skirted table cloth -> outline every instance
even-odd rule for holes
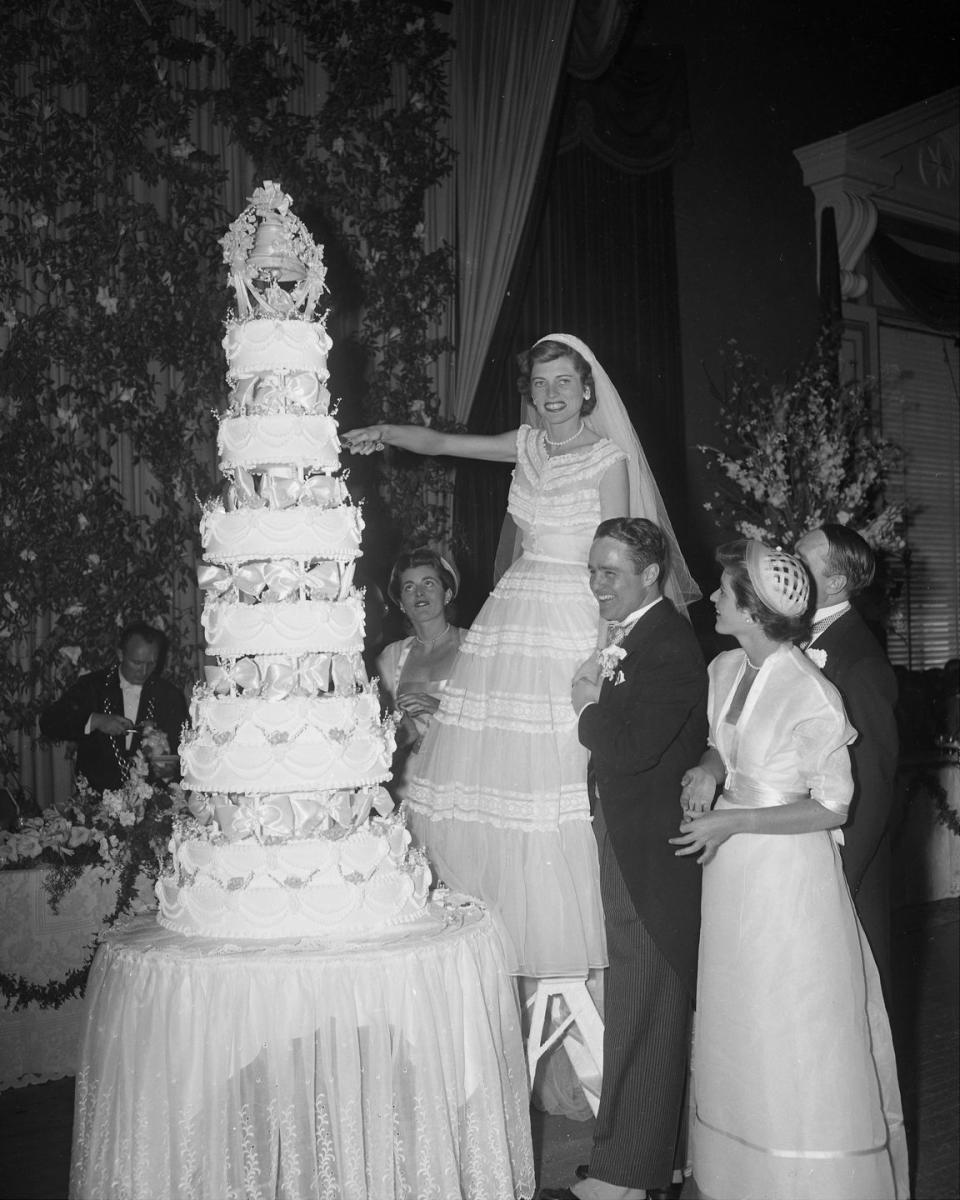
[[[317,1198],[324,1200],[512,1200],[535,1194],[528,1088],[515,983],[507,973],[502,942],[488,911],[476,903],[434,905],[433,920],[379,939],[332,944],[328,941],[238,942],[182,937],[143,917],[104,939],[91,970],[76,1092],[70,1195],[77,1200],[195,1198],[199,1200]]]
[[[0,871],[0,971],[33,984],[59,983],[88,959],[116,900],[116,885],[98,868],[87,869],[64,895],[55,912],[46,885],[55,873],[49,868],[39,867],[21,870]],[[83,1007],[82,997],[76,995],[54,1009],[32,1002],[18,1009],[8,1000],[0,999],[0,1089],[51,1080],[76,1073]]]

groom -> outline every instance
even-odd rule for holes
[[[601,885],[610,963],[605,984],[604,1070],[588,1176],[571,1188],[544,1189],[540,1196],[592,1200],[638,1200],[652,1191],[668,1189],[684,1155],[681,1133],[692,1009],[695,998],[700,909],[700,873],[675,856],[669,842],[678,821],[681,776],[705,748],[707,678],[699,645],[690,625],[661,593],[667,547],[658,526],[644,518],[615,518],[599,525],[589,556],[591,588],[598,601],[601,617],[612,624],[612,645],[581,665],[571,687],[581,743],[591,752],[589,782],[600,861]]]

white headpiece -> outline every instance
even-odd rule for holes
[[[627,454],[629,489],[629,513],[624,515],[647,518],[659,526],[668,544],[668,568],[662,591],[681,611],[688,605],[701,598],[702,593],[690,574],[681,551],[663,500],[643,449],[616,388],[591,350],[580,338],[564,333],[553,333],[539,339],[536,344],[545,341],[556,341],[571,347],[591,366],[596,394],[596,407],[584,420],[585,425],[598,435],[614,442]],[[540,425],[538,413],[530,423]]]
[[[805,613],[809,600],[810,590],[808,574],[802,562],[796,557],[779,550],[771,550],[758,541],[751,539],[746,544],[745,561],[749,578],[760,600],[773,611],[784,616],[795,617]]]

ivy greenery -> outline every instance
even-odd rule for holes
[[[193,677],[197,651],[194,603],[199,499],[214,488],[215,407],[225,391],[220,337],[229,301],[218,239],[235,214],[224,210],[225,165],[193,143],[197,127],[214,133],[208,144],[239,142],[252,161],[251,181],[279,179],[302,215],[336,243],[355,284],[358,417],[442,423],[428,371],[446,345],[432,333],[453,288],[449,249],[424,252],[422,193],[450,170],[452,155],[441,134],[447,102],[443,61],[449,42],[413,0],[229,0],[222,5],[176,0],[22,0],[7,11],[0,63],[0,634],[9,651],[0,664],[0,765],[5,786],[20,791],[11,734],[34,731],[37,714],[75,675],[111,659],[117,631],[127,619],[141,615],[163,625],[171,639],[170,672],[181,683]],[[427,491],[442,479],[396,470],[387,476],[384,499],[414,537],[428,538],[442,533],[443,501]],[[151,480],[144,511],[134,511],[117,450]],[[301,88],[311,59],[322,66],[328,90],[307,112]],[[253,33],[238,35],[239,17],[252,18]]]

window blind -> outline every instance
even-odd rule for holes
[[[882,382],[881,407],[884,434],[904,450],[903,468],[888,484],[887,499],[904,501],[908,507],[907,550],[893,565],[894,578],[901,584],[900,616],[887,648],[892,661],[915,671],[942,666],[947,659],[960,656],[960,407],[958,403],[958,350],[954,337],[887,324],[880,320],[878,331]]]

